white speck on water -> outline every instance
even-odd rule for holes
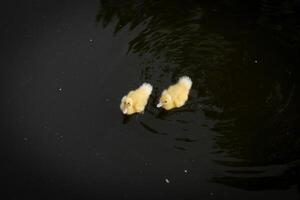
[[[62,88],[59,88],[58,91],[62,92]]]
[[[257,64],[258,62],[258,60],[254,60],[254,63]]]
[[[166,178],[165,181],[168,185],[170,182],[170,180]]]
[[[92,43],[93,41],[92,37],[91,39],[90,37],[89,42]]]
[[[187,171],[185,168],[184,173],[188,173],[188,169]]]

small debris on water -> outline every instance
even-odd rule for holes
[[[258,60],[254,60],[254,63],[257,64],[258,62]]]
[[[90,37],[89,42],[92,43],[93,41],[92,37],[91,39]]]
[[[187,171],[185,168],[184,173],[188,173],[188,169]]]
[[[168,185],[170,183],[169,179],[166,178],[165,181]]]
[[[62,92],[62,88],[59,88],[58,91]]]

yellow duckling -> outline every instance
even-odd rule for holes
[[[142,113],[144,110],[147,104],[148,100],[153,88],[151,84],[147,83],[143,83],[140,87],[135,90],[130,91],[127,95],[123,97],[121,101],[120,108],[123,113],[123,114],[130,115],[136,113]]]
[[[188,98],[189,92],[191,88],[192,84],[192,82],[190,78],[186,76],[184,76],[180,78],[176,84],[172,85],[167,89],[163,91],[158,104],[157,107],[162,107],[166,110],[169,110],[174,108],[183,106],[187,100]]]

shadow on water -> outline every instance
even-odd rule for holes
[[[125,124],[129,123],[132,119],[134,116],[134,115],[129,116],[127,115],[123,115],[123,119],[122,123]]]
[[[300,150],[298,93],[297,82],[299,77],[296,68],[300,63],[298,56],[300,44],[299,1],[271,1],[267,0],[240,2],[232,0],[220,1],[214,4],[209,1],[108,1],[102,0],[97,17],[97,22],[105,27],[110,23],[115,23],[115,35],[125,27],[132,30],[139,26],[143,27],[137,36],[130,41],[128,53],[136,54],[144,58],[140,71],[145,80],[159,85],[157,89],[162,89],[170,83],[165,81],[171,79],[173,83],[180,76],[185,74],[190,75],[194,82],[192,91],[195,95],[191,99],[189,104],[184,108],[168,112],[153,113],[157,119],[170,120],[175,123],[188,124],[189,120],[179,118],[180,113],[186,112],[193,115],[196,120],[191,123],[197,123],[197,114],[204,113],[205,117],[214,122],[214,151],[212,155],[214,161],[224,172],[210,179],[215,182],[250,190],[286,189],[292,185],[300,186]],[[186,142],[196,142],[196,138],[175,138],[175,140]],[[160,132],[141,122],[144,128],[154,133]],[[176,145],[175,148],[184,151],[188,149]],[[158,97],[159,93],[155,92],[153,96]]]
[[[177,115],[175,114],[188,112],[191,113],[196,111],[193,109],[183,109],[185,108],[181,109],[176,108],[174,109],[173,109],[169,111],[162,110],[160,111],[159,112],[156,116],[156,118],[162,119],[165,120],[169,120],[167,119],[171,117],[169,116]],[[185,122],[185,120],[176,120],[180,122]]]
[[[163,135],[168,135],[165,133],[161,133],[156,130],[152,128],[144,122],[140,122],[140,125],[146,129],[147,130],[154,134]]]

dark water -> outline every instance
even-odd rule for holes
[[[300,172],[299,93],[299,74],[297,70],[300,63],[300,2],[295,0],[274,1],[270,0],[250,1],[225,0],[217,1],[132,1],[50,1],[46,2],[30,0],[6,2],[1,5],[1,119],[1,191],[11,199],[24,199],[28,197],[42,199],[260,199],[300,199]],[[156,109],[155,105],[161,91],[182,75],[189,75],[194,83],[188,103],[184,107],[167,112]],[[145,114],[123,117],[119,109],[120,98],[146,80],[155,86]]]

